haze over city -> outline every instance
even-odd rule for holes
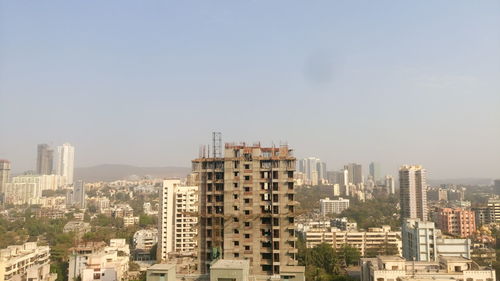
[[[209,143],[212,131],[222,131],[224,141],[260,141],[266,145],[287,142],[298,157],[318,156],[332,169],[339,169],[346,163],[379,161],[386,173],[395,174],[400,165],[410,163],[424,164],[431,178],[499,177],[500,167],[500,33],[499,1],[363,1],[261,1],[206,1],[197,3],[157,1],[38,1],[0,1],[0,157],[12,161],[13,173],[35,169],[36,144],[47,143],[53,146],[68,142],[76,147],[75,166],[82,167],[108,163],[144,166],[172,166],[189,167],[200,145]]]

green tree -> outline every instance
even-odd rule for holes
[[[349,245],[345,245],[338,249],[338,253],[342,260],[343,260],[343,264],[346,266],[353,265],[357,265],[361,256],[360,251],[356,248],[353,247]]]

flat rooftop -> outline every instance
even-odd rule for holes
[[[173,268],[175,269],[176,265],[174,264],[155,264],[148,268],[148,270],[169,270]]]
[[[247,260],[230,260],[220,259],[213,263],[210,268],[213,269],[240,269],[249,268],[249,261]]]

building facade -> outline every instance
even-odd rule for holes
[[[402,243],[399,231],[392,231],[389,226],[384,226],[380,228],[371,228],[366,231],[342,231],[336,228],[312,228],[302,232],[307,248],[312,248],[321,244],[322,243],[326,243],[330,245],[335,249],[339,249],[346,245],[353,247],[359,250],[360,254],[363,256],[370,253],[382,253],[386,251],[396,251],[391,254],[397,254],[401,255],[402,251]]]
[[[418,218],[424,221],[428,219],[427,203],[425,170],[420,166],[402,166],[399,171],[400,191],[401,220],[408,218],[413,219]]]
[[[330,199],[327,197],[328,198],[320,199],[320,213],[324,216],[328,214],[339,214],[346,209],[349,208],[349,199],[345,199],[341,197],[337,199]]]
[[[70,143],[66,143],[61,146],[57,146],[58,153],[57,157],[56,174],[65,177],[67,184],[71,185],[73,184],[74,168],[74,147],[69,144]]]
[[[36,170],[37,174],[42,175],[48,175],[52,174],[54,170],[53,167],[53,150],[46,144],[39,144],[37,147],[37,159]]]
[[[159,211],[159,238],[157,252],[157,259],[163,261],[168,261],[169,254],[184,255],[196,255],[195,251],[197,243],[196,237],[197,233],[198,213],[198,186],[184,186],[179,179],[172,179],[168,180],[164,180],[161,195]]]
[[[297,267],[296,252],[296,238],[294,228],[296,206],[294,185],[295,159],[287,145],[276,147],[261,147],[259,143],[254,145],[238,144],[225,144],[224,157],[214,151],[214,157],[203,157],[193,160],[193,169],[199,184],[200,199],[199,266],[202,273],[207,273],[211,262],[219,258],[230,259],[249,259],[251,275],[286,275],[289,271],[303,270],[303,267]]]
[[[10,182],[10,174],[11,166],[9,161],[8,160],[0,159],[0,203],[3,203],[5,194],[6,186],[7,183]]]
[[[108,247],[104,242],[96,243],[85,243],[71,249],[72,255],[70,253],[68,271],[68,281],[74,281],[79,279],[82,281],[124,281],[128,279],[129,261],[130,250],[128,245],[124,239],[111,239]]]
[[[476,230],[475,215],[473,211],[461,209],[462,208],[440,208],[436,215],[436,224],[439,229],[444,233],[445,233],[462,237],[469,237],[473,235]]]
[[[406,260],[421,261],[437,261],[438,256],[459,257],[470,258],[470,253],[471,239],[462,239],[446,238],[442,236],[440,230],[436,228],[434,222],[426,221],[422,221],[418,219],[408,219],[403,223],[402,228],[403,256]]]
[[[38,246],[36,242],[27,242],[22,245],[14,245],[0,250],[0,281],[18,280],[41,281],[54,281],[58,275],[50,273],[50,248],[47,246]]]
[[[369,173],[371,177],[374,182],[378,182],[378,181],[382,180],[382,176],[381,167],[380,163],[375,162],[371,162],[369,165]]]

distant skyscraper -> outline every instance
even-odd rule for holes
[[[83,209],[86,207],[85,200],[85,186],[83,181],[81,180],[79,180],[75,182],[73,189],[73,204],[77,207]]]
[[[58,147],[57,170],[57,174],[66,177],[66,183],[70,185],[73,184],[74,166],[74,147],[69,144],[70,143],[66,143]]]
[[[380,181],[381,179],[381,168],[380,164],[375,162],[371,162],[369,166],[369,171],[370,175],[375,182]]]
[[[354,163],[350,163],[343,168],[348,171],[348,175],[349,183],[355,184],[355,185],[359,184],[363,182],[362,167],[362,165]]]
[[[53,173],[53,150],[46,144],[39,144],[37,148],[37,174],[42,175],[48,175]]]
[[[391,194],[395,194],[395,184],[393,176],[387,175],[385,178],[385,187],[388,193]]]
[[[318,174],[318,178],[320,182],[326,180],[327,176],[327,171],[326,173],[327,168],[326,167],[326,163],[324,162],[319,162],[317,165]]]
[[[495,181],[494,179],[494,185],[493,190],[494,188],[493,192],[498,195],[500,195],[500,179],[496,179]]]
[[[401,219],[409,218],[414,219],[418,218],[423,221],[427,221],[427,196],[426,192],[427,188],[426,184],[425,171],[421,166],[402,166],[399,171],[400,191]]]
[[[327,179],[326,167],[326,163],[322,162],[319,158],[313,157],[309,157],[299,161],[298,167],[298,171],[305,174],[306,180],[309,185],[310,184],[315,185],[322,182]]]
[[[10,177],[10,168],[11,170],[10,162],[7,160],[0,159],[0,203],[4,203],[4,192],[5,194],[6,185],[9,181]]]

